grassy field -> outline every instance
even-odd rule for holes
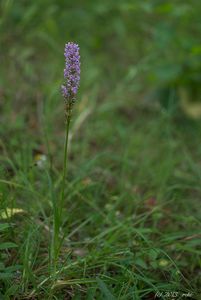
[[[201,132],[199,92],[201,79],[200,48],[199,34],[201,30],[199,22],[201,7],[199,1],[192,0],[190,4],[185,4],[181,1],[93,1],[87,0],[85,5],[80,1],[10,1],[0,0],[0,57],[1,61],[0,82],[0,299],[74,299],[133,300],[148,299],[200,299],[201,271],[200,249],[201,145],[200,140]],[[81,58],[81,83],[71,122],[68,161],[68,173],[65,184],[65,198],[61,219],[60,237],[61,244],[58,259],[54,262],[54,209],[58,205],[61,192],[65,130],[64,102],[60,92],[60,86],[63,80],[64,58],[63,54],[64,44],[70,40],[79,43]],[[182,110],[180,89],[191,98]]]

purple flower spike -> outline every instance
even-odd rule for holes
[[[66,101],[70,101],[72,104],[75,99],[78,90],[80,79],[80,63],[79,46],[76,44],[72,42],[68,42],[65,46],[64,54],[65,58],[64,78],[66,82],[61,86],[61,91],[63,96]]]

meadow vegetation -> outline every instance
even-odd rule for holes
[[[184,1],[98,0],[77,1],[63,0],[44,0],[26,1],[0,0],[0,7],[0,172],[0,299],[86,299],[123,300],[135,299],[200,299],[201,252],[200,248],[201,146],[200,140],[201,132],[201,46],[200,41],[201,25],[200,20],[201,4],[199,0]],[[69,136],[68,171],[65,185],[60,237],[62,244],[56,266],[52,266],[53,205],[59,203],[62,181],[65,128],[64,102],[59,89],[63,80],[64,56],[64,44],[69,41],[79,43],[81,59],[81,79],[79,92],[74,106]]]

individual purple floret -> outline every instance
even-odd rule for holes
[[[67,81],[61,86],[61,90],[62,94],[66,101],[70,101],[70,103],[74,101],[78,90],[80,79],[80,63],[79,46],[76,44],[72,42],[68,42],[65,46],[64,54],[65,58],[65,60],[64,79]]]

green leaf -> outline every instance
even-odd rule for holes
[[[22,265],[13,265],[15,266],[10,266],[6,268],[6,272],[10,272],[8,273],[13,272],[14,272],[18,270],[22,269]]]
[[[0,273],[0,279],[9,279],[13,277],[15,275],[11,273]]]
[[[147,269],[147,265],[145,261],[143,259],[139,258],[138,257],[135,261],[135,264],[138,265],[144,269]]]
[[[18,247],[17,246],[15,243],[9,242],[7,242],[5,243],[0,244],[0,250],[5,250],[6,249]]]
[[[99,278],[96,279],[98,284],[99,288],[103,295],[105,300],[114,300],[116,299],[111,293],[106,284]]]
[[[3,231],[9,228],[11,226],[7,223],[2,223],[4,224],[0,224],[0,231]]]
[[[148,253],[149,258],[154,261],[155,261],[158,256],[159,252],[158,251],[154,249],[150,249]]]

